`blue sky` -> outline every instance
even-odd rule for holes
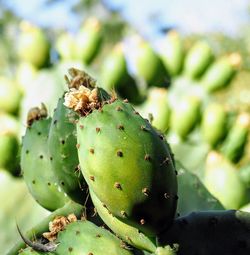
[[[102,1],[108,8],[119,10],[123,18],[139,30],[143,34],[149,37],[155,36],[160,27],[174,27],[183,33],[198,32],[205,33],[203,32],[220,31],[232,35],[236,34],[239,27],[250,21],[247,9],[249,2],[248,0],[175,0],[104,0]],[[3,2],[8,6],[15,11],[19,15],[37,24],[47,27],[53,26],[59,28],[65,27],[71,29],[76,29],[80,21],[70,9],[79,0],[59,0],[49,5],[45,5],[46,0],[11,0]]]

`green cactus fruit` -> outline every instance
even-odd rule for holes
[[[214,147],[225,137],[227,130],[227,114],[222,105],[217,103],[210,103],[206,108],[202,118],[201,131],[203,140],[207,143],[212,147]]]
[[[105,60],[102,66],[100,77],[104,88],[109,91],[114,90],[123,98],[127,98],[130,102],[137,103],[141,101],[140,93],[137,86],[135,82],[128,72],[124,52],[124,48],[121,42],[114,47],[114,48],[109,56]]]
[[[230,210],[228,211],[216,211],[194,212],[184,217],[177,218],[169,229],[168,229],[159,237],[159,243],[163,245],[167,244],[171,246],[178,244],[178,248],[177,255],[189,255],[200,254],[204,255],[219,254],[236,255],[234,254],[246,255],[250,254],[250,214],[245,212]]]
[[[183,139],[185,139],[188,135],[193,129],[199,120],[200,116],[200,105],[201,103],[199,98],[195,96],[187,96],[182,98],[178,104],[177,106],[172,109],[171,120],[171,125],[170,123],[171,128],[177,135]]]
[[[235,53],[234,53],[229,56],[223,57],[222,57],[213,63],[206,72],[201,80],[201,83],[208,92],[212,92],[220,89],[224,87],[228,84],[230,80],[233,76],[235,72],[235,69],[239,66],[241,62],[241,58],[239,54]]]
[[[243,155],[245,150],[245,146],[247,142],[248,138],[250,123],[250,115],[247,113],[241,113],[237,118],[235,123],[229,131],[229,133],[222,147],[222,152],[227,158],[233,162],[237,163],[241,158]]]
[[[152,125],[156,128],[160,130],[161,132],[165,132],[167,131],[169,127],[170,115],[171,114],[170,109],[168,102],[168,97],[167,99],[168,94],[167,89],[163,88],[151,88],[148,93],[148,98],[143,107],[143,112],[145,112],[146,117],[150,117],[148,118],[152,120]]]
[[[62,190],[61,186],[57,183],[56,178],[51,168],[51,159],[48,152],[48,148],[47,143],[50,125],[51,123],[51,118],[46,118],[46,112],[44,109],[34,108],[29,112],[28,121],[28,126],[25,135],[22,140],[21,159],[21,168],[23,172],[24,181],[25,181],[31,194],[38,203],[45,208],[52,211],[56,209],[61,207],[69,200],[67,196]]]
[[[69,109],[63,105],[64,101],[64,98],[60,98],[54,113],[49,132],[48,145],[48,149],[51,161],[51,165],[55,175],[63,190],[72,200],[81,204],[84,204],[86,199],[87,193],[87,185],[82,176],[79,166],[76,144],[77,144],[75,123],[77,120],[77,116],[75,112]]]
[[[26,93],[30,85],[36,77],[38,73],[38,71],[36,68],[36,67],[29,63],[25,62],[21,62],[17,67],[16,72],[16,81],[17,83],[20,87],[23,94],[27,94]]]
[[[88,88],[81,85],[78,90],[70,90],[65,97],[65,105],[79,112],[82,116],[77,124],[78,156],[83,174],[89,186],[97,196],[100,201],[106,205],[110,212],[123,221],[137,228],[150,235],[155,235],[171,224],[175,213],[177,202],[177,185],[175,169],[167,146],[160,135],[153,129],[149,122],[141,117],[126,100],[122,101],[113,97],[109,99],[105,98],[102,90],[98,88]]]
[[[184,56],[183,46],[182,41],[179,35],[176,31],[172,30],[173,31],[168,32],[165,42],[162,48],[162,52],[160,56],[167,71],[171,76],[175,76],[179,74],[181,70],[183,62]]]
[[[130,250],[126,249],[126,244],[121,242],[122,241],[108,231],[103,228],[97,226],[90,222],[85,220],[86,221],[79,221],[71,223],[66,226],[65,230],[59,232],[57,240],[60,243],[57,248],[55,252],[59,255],[71,254],[74,255],[91,255],[89,254],[98,255],[108,254],[113,255],[131,255],[133,254]]]
[[[156,244],[136,228],[133,227],[121,221],[110,213],[107,208],[103,206],[103,204],[97,197],[91,189],[90,192],[91,198],[96,209],[99,215],[107,226],[115,233],[126,242],[136,248],[150,252],[154,252],[156,249]]]
[[[148,43],[139,38],[138,39],[136,51],[134,55],[137,75],[145,80],[149,86],[153,85],[154,86],[166,87],[168,85],[169,79],[166,72],[162,62],[161,61],[159,57],[154,51]]]
[[[240,168],[238,172],[241,179],[243,183],[245,183],[246,186],[249,190],[250,188],[250,164],[248,164]]]
[[[222,204],[226,209],[238,209],[242,206],[247,202],[247,192],[246,188],[244,184],[241,180],[234,166],[225,158],[217,152],[213,151],[208,154],[206,162],[205,174],[204,179],[204,183],[205,185],[212,195],[216,197]]]
[[[93,18],[89,18],[85,23],[76,36],[75,41],[75,58],[80,60],[84,62],[86,64],[90,64],[93,60],[97,54],[99,52],[102,40],[101,28],[101,24],[100,23],[97,19]]]
[[[3,111],[12,114],[16,114],[18,111],[21,98],[21,95],[19,87],[11,80],[5,77],[0,77],[0,111]]]
[[[74,40],[71,34],[64,32],[58,38],[55,45],[56,49],[59,54],[60,57],[64,60],[73,60],[74,58],[74,49],[75,45],[74,44]]]
[[[179,197],[177,211],[178,215],[184,216],[193,211],[217,210],[223,210],[224,208],[220,202],[211,194],[197,176],[191,173],[182,166],[181,166],[180,162],[176,161],[178,172],[177,178],[178,184],[178,189]]]
[[[44,32],[39,28],[34,26],[27,22],[23,21],[21,24],[21,32],[17,43],[18,47],[17,52],[20,59],[33,65],[38,68],[45,66],[49,61],[50,48],[50,44]]]
[[[188,53],[185,60],[184,67],[184,72],[186,76],[192,79],[198,78],[205,70],[211,62],[213,58],[212,50],[211,49],[209,45],[204,41],[197,41],[193,46]]]

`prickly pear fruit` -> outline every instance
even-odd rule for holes
[[[0,77],[0,111],[3,111],[12,114],[16,114],[18,110],[20,101],[21,99],[21,94],[19,88],[14,82],[9,79],[5,77]]]
[[[147,83],[150,87],[151,85],[155,86],[166,87],[168,84],[169,80],[166,72],[162,62],[161,61],[159,57],[154,51],[148,43],[139,38],[138,37],[137,48],[135,54],[135,63],[138,76],[143,78]]]
[[[238,172],[240,177],[242,181],[246,186],[249,190],[250,186],[250,164],[248,164],[240,168]]]
[[[87,185],[83,178],[82,174],[80,170],[77,152],[76,144],[77,144],[75,123],[78,117],[74,111],[72,111],[65,106],[64,105],[64,98],[60,98],[54,113],[49,132],[48,143],[48,149],[51,162],[52,169],[57,179],[65,193],[73,200],[81,204],[85,203],[87,192]]]
[[[179,136],[184,140],[187,136],[193,129],[197,123],[199,119],[200,115],[200,105],[201,103],[199,98],[194,96],[185,96],[187,97],[183,97],[176,107],[172,109],[171,119],[171,123],[170,125],[173,131]]]
[[[150,252],[154,252],[156,248],[156,244],[145,235],[136,228],[133,227],[121,221],[110,213],[108,210],[98,198],[92,190],[90,190],[90,192],[91,198],[96,209],[99,215],[107,226],[115,233],[126,242],[131,245],[139,249],[145,250]]]
[[[91,63],[98,52],[100,48],[102,40],[101,29],[101,25],[99,21],[97,19],[93,18],[89,18],[76,36],[75,45],[75,58],[80,60],[84,62],[85,64],[89,64]]]
[[[36,27],[25,21],[21,23],[21,33],[17,43],[18,47],[18,55],[20,59],[33,65],[39,68],[47,64],[49,57],[50,45],[48,40],[43,31],[37,27]]]
[[[184,74],[190,78],[194,79],[200,76],[211,62],[213,57],[212,51],[209,45],[204,41],[198,41],[190,50],[187,55],[185,60],[184,67]]]
[[[74,40],[72,35],[66,32],[65,32],[59,36],[56,42],[56,49],[58,52],[60,57],[64,60],[73,60],[74,58]]]
[[[175,76],[178,75],[181,70],[183,62],[184,56],[183,46],[182,43],[181,39],[179,35],[176,31],[172,30],[173,31],[168,32],[166,38],[166,39],[162,48],[160,56],[165,67],[167,71],[171,76]]]
[[[152,124],[155,128],[159,129],[162,133],[167,131],[169,127],[170,114],[170,108],[168,102],[167,94],[168,94],[166,89],[164,88],[151,88],[148,93],[148,98],[146,102],[144,103],[143,110],[141,111],[145,112],[145,116],[151,118]]]
[[[201,81],[201,83],[209,93],[220,89],[227,85],[234,74],[235,73],[235,69],[240,65],[241,59],[240,55],[236,53],[234,53],[229,56],[223,57],[214,62],[209,68],[204,75]]]
[[[68,201],[68,197],[62,190],[61,186],[57,182],[54,174],[51,168],[51,159],[48,152],[48,148],[47,144],[49,129],[51,122],[51,118],[47,118],[46,109],[33,108],[29,113],[28,118],[28,126],[25,135],[22,140],[21,159],[21,167],[23,174],[24,180],[28,187],[30,192],[34,198],[39,204],[45,208],[50,210],[54,210],[61,207]]]
[[[64,230],[59,232],[58,236],[56,241],[60,243],[56,250],[56,254],[61,255],[69,254],[76,255],[91,255],[89,254],[98,255],[108,254],[113,255],[131,255],[133,254],[130,250],[126,249],[126,244],[124,244],[115,236],[110,232],[104,228],[98,227],[89,221],[83,220],[85,221],[78,221],[68,224]]]
[[[212,147],[214,147],[225,137],[227,130],[227,114],[222,105],[217,103],[213,103],[209,105],[206,107],[202,120],[201,130],[203,139],[207,143]]]
[[[250,115],[247,113],[241,113],[237,118],[235,123],[229,132],[228,136],[226,138],[224,143],[222,147],[222,152],[227,158],[233,162],[237,163],[241,158],[243,155],[245,150],[245,146],[247,142],[249,132],[250,122]]]
[[[205,185],[212,195],[216,197],[222,204],[226,209],[238,209],[242,206],[248,201],[247,196],[247,192],[246,188],[244,184],[241,180],[234,166],[225,158],[220,154],[213,151],[208,154],[206,164],[204,180]]]
[[[72,89],[65,95],[65,105],[79,112],[82,116],[77,124],[78,156],[83,174],[89,186],[97,196],[100,201],[105,204],[110,212],[123,221],[136,227],[149,235],[154,235],[160,232],[172,222],[175,213],[177,202],[177,186],[175,169],[168,148],[163,139],[152,127],[149,122],[141,117],[126,100],[122,101],[115,98],[106,98],[102,90],[98,88],[85,87],[81,85],[78,90]]]
[[[177,255],[187,255],[200,254],[204,255],[219,254],[236,255],[234,254],[248,255],[250,252],[250,214],[245,212],[230,210],[228,211],[216,211],[194,212],[184,217],[177,218],[169,229],[162,233],[159,239],[159,244],[163,245],[167,244],[171,246],[178,243],[178,248]]]
[[[141,99],[139,93],[139,91],[135,82],[128,72],[124,53],[124,49],[123,45],[119,42],[114,48],[109,56],[105,60],[102,66],[100,78],[102,81],[103,86],[107,91],[115,90],[122,98],[126,98],[134,103],[138,103]]]

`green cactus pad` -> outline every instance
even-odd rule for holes
[[[72,255],[101,255],[105,254],[116,255],[132,255],[132,252],[130,250],[126,249],[126,245],[119,239],[108,231],[100,227],[98,227],[92,223],[88,221],[78,221],[67,225],[64,231],[59,232],[57,240],[60,244],[58,246],[56,250],[56,254],[61,255],[71,254]]]
[[[65,193],[73,200],[79,203],[84,204],[86,199],[87,193],[87,185],[80,171],[76,145],[77,143],[75,123],[78,118],[74,111],[72,111],[63,105],[64,99],[60,98],[54,113],[49,132],[48,145],[49,154],[50,156],[52,169],[57,179]]]
[[[36,251],[29,247],[25,249],[23,249],[17,254],[20,255],[47,255],[52,254],[54,253],[44,252],[40,252]]]
[[[21,161],[21,168],[23,172],[23,176],[31,194],[38,203],[45,208],[50,210],[54,210],[63,206],[68,200],[68,198],[57,181],[53,172],[51,168],[51,158],[49,157],[47,144],[49,128],[51,123],[51,118],[43,118],[34,122],[26,129],[26,133],[22,140]]]
[[[205,174],[204,179],[204,183],[207,188],[211,193],[214,196],[219,200],[226,209],[238,209],[245,204],[248,200],[247,195],[247,191],[245,185],[241,180],[234,166],[222,155],[213,151],[208,154],[206,164]]]
[[[236,255],[234,254],[246,255],[250,254],[250,214],[245,212],[230,210],[228,211],[216,211],[194,212],[184,217],[177,218],[169,229],[162,234],[159,239],[159,244],[165,245],[167,244],[172,246],[178,243],[178,248],[177,255],[190,255],[199,254],[206,255],[217,254]]]

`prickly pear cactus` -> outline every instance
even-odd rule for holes
[[[80,221],[74,222],[66,226],[64,231],[59,232],[57,240],[60,244],[58,246],[56,250],[56,254],[61,255],[69,254],[78,255],[91,255],[89,254],[97,255],[101,255],[107,253],[111,255],[131,255],[132,253],[130,250],[126,249],[126,245],[124,244],[116,237],[108,231],[100,227],[98,227],[89,221]]]
[[[204,255],[217,254],[223,254],[232,255],[236,254],[247,255],[250,253],[250,214],[245,212],[230,210],[226,211],[216,211],[194,212],[184,217],[177,218],[169,229],[163,233],[159,239],[159,243],[163,245],[167,244],[171,246],[178,243],[178,255],[183,255],[200,254]]]
[[[84,87],[84,83],[77,89],[72,89],[65,95],[65,104],[69,107],[79,112],[81,116],[77,125],[78,154],[82,172],[89,186],[110,212],[123,221],[150,235],[154,236],[171,224],[175,213],[177,202],[177,185],[175,169],[168,148],[161,135],[156,132],[147,120],[143,119],[133,108],[128,102],[119,100],[114,97],[109,98],[105,98],[103,90],[98,88]]]
[[[77,202],[83,204],[86,199],[87,189],[87,185],[83,178],[80,170],[77,152],[76,143],[77,145],[75,122],[77,119],[77,115],[72,111],[63,105],[64,99],[60,98],[54,113],[49,132],[48,144],[48,148],[51,161],[51,165],[54,172],[62,188],[68,196]]]
[[[51,122],[51,118],[47,118],[46,109],[33,108],[29,113],[28,118],[28,125],[25,136],[24,136],[22,141],[21,158],[21,167],[23,174],[24,179],[28,187],[30,192],[37,202],[45,208],[50,210],[54,210],[58,208],[63,206],[68,200],[67,195],[63,192],[61,187],[57,182],[54,174],[51,168],[51,158],[48,153],[47,144],[48,135],[49,129]]]

